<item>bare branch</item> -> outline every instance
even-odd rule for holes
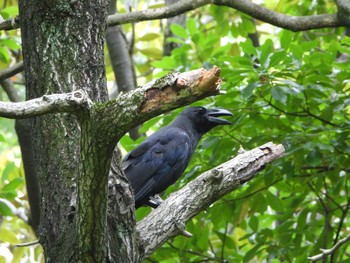
[[[21,100],[20,96],[19,95],[14,87],[13,82],[11,80],[7,79],[3,80],[0,80],[0,85],[2,86],[6,93],[8,97],[11,102],[20,102]]]
[[[50,113],[69,112],[74,112],[78,108],[86,107],[90,107],[91,101],[83,90],[79,90],[74,92],[62,94],[56,94],[46,95],[42,97],[22,102],[0,102],[0,117],[12,118],[17,119],[33,117],[42,115]]]
[[[145,10],[143,11],[137,11],[128,13],[111,15],[108,18],[107,22],[108,26],[124,24],[137,22],[167,18],[173,17],[178,15],[195,9],[213,2],[212,0],[196,0],[192,1],[188,0],[186,1],[181,1],[171,5],[165,7]]]
[[[17,17],[12,19],[8,19],[6,20],[1,22],[0,25],[0,30],[9,30],[16,29],[20,27],[19,21],[19,17]]]
[[[350,239],[350,232],[346,237],[338,241],[332,248],[328,249],[321,249],[321,253],[314,256],[309,257],[307,258],[311,261],[309,262],[315,262],[322,259],[327,256],[332,254],[336,252],[335,251],[345,243],[349,241]]]
[[[17,63],[11,67],[0,71],[0,81],[11,77],[22,71],[23,71],[23,61],[22,61],[18,63]]]
[[[159,247],[169,239],[184,232],[184,224],[190,219],[219,199],[236,188],[254,177],[254,175],[265,167],[265,165],[278,158],[282,157],[284,153],[284,147],[281,145],[277,145],[270,142],[254,149],[240,154],[231,160],[216,167],[204,173],[194,180],[178,191],[170,195],[158,208],[154,210],[145,218],[137,224],[137,230],[139,231],[140,243],[145,252],[145,257],[149,256],[155,249]]]
[[[306,30],[323,28],[334,27],[346,26],[346,24],[339,20],[337,14],[312,15],[310,16],[291,16],[282,14],[260,6],[249,1],[241,0],[216,0],[213,2],[217,5],[227,6],[238,10],[244,13],[249,15],[254,18],[278,27],[279,27],[293,31],[302,31]]]

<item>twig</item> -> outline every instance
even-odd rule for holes
[[[25,247],[34,245],[39,244],[39,240],[35,240],[35,241],[28,242],[19,244],[15,244],[14,246],[19,247]]]
[[[311,260],[311,262],[315,262],[324,258],[324,257],[334,253],[337,249],[345,243],[350,240],[350,232],[346,237],[338,241],[332,248],[328,249],[320,249],[322,253],[318,254],[314,256],[308,257],[309,260]]]
[[[7,79],[5,80],[0,80],[0,85],[2,86],[6,93],[8,97],[11,102],[18,102],[22,101],[22,100],[14,87],[13,82],[11,80]]]
[[[22,71],[23,71],[23,61],[19,62],[9,68],[5,69],[0,71],[0,81],[11,77]]]

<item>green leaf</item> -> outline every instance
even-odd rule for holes
[[[196,20],[193,18],[189,18],[187,22],[187,30],[189,31],[190,35],[193,35],[197,33],[198,31],[196,24]]]
[[[3,242],[7,242],[12,244],[20,242],[19,241],[17,237],[17,234],[10,230],[5,228],[6,227],[2,227],[0,231],[0,240]]]
[[[334,107],[332,106],[327,107],[324,111],[323,110],[320,116],[323,120],[324,119],[328,121],[331,121],[333,119],[334,113]]]
[[[7,204],[2,200],[0,200],[0,215],[7,216],[12,216],[13,214],[11,210]]]
[[[283,30],[281,34],[280,41],[282,48],[286,50],[290,45],[292,41],[293,35],[293,33],[291,31],[287,30]]]
[[[174,23],[172,24],[171,24],[170,28],[173,34],[174,34],[185,39],[189,38],[188,37],[188,35],[186,31],[181,25]]]
[[[166,42],[171,42],[175,43],[184,44],[186,43],[183,39],[175,37],[168,37],[167,39],[166,37]]]
[[[284,207],[282,202],[279,197],[278,197],[274,195],[270,192],[266,192],[266,199],[269,206],[274,210],[278,212],[282,212],[284,211]]]
[[[21,46],[15,39],[11,38],[4,38],[6,39],[1,39],[0,43],[2,44],[0,45],[6,46],[11,49],[14,50],[18,50],[22,47]]]
[[[261,53],[260,52],[259,60],[261,65],[264,65],[265,68],[268,67],[268,59],[271,54],[272,56],[273,47],[273,43],[271,39],[267,39],[263,45],[262,45],[260,49]]]
[[[252,94],[255,89],[261,85],[257,82],[253,82],[246,86],[241,90],[243,100],[244,99],[248,99]]]
[[[0,61],[4,63],[8,63],[10,60],[10,55],[8,49],[1,46],[0,47]]]
[[[346,36],[344,36],[341,40],[341,44],[344,45],[350,46],[350,37]]]
[[[5,142],[5,138],[0,132],[0,142]]]
[[[257,217],[253,215],[253,216],[250,217],[249,223],[249,227],[255,232],[259,231],[258,230],[259,225],[259,221]]]
[[[273,86],[271,90],[272,97],[277,101],[283,103],[281,104],[286,104],[287,99],[287,95],[286,94],[282,88],[278,86]]]
[[[172,57],[164,57],[159,61],[155,61],[151,63],[151,65],[157,68],[170,69],[174,69],[178,66],[176,60]]]
[[[269,68],[270,67],[274,67],[280,63],[281,62],[285,60],[286,56],[286,52],[284,51],[278,51],[280,52],[275,52],[270,58]]]
[[[244,53],[246,53],[248,55],[253,55],[257,56],[257,52],[256,48],[253,45],[251,39],[248,38],[245,42],[240,43],[240,45]]]
[[[290,46],[290,50],[291,50],[293,55],[297,60],[302,61],[303,54],[304,54],[303,50],[299,45],[291,44]]]
[[[145,34],[137,39],[139,41],[150,41],[160,37],[159,34],[153,33],[149,33]]]
[[[139,49],[140,52],[148,57],[150,57],[158,59],[162,58],[162,50],[159,50],[161,49],[154,47],[150,47],[152,48],[147,48]]]
[[[8,179],[9,175],[13,172],[16,167],[15,163],[11,162],[8,162],[6,165],[5,169],[3,170],[2,177],[2,182],[3,182]]]
[[[18,16],[18,6],[16,5],[12,5],[14,6],[9,6],[5,8],[3,8],[0,12],[1,16],[5,19],[7,19],[11,17],[13,18],[17,16]]]
[[[2,187],[1,191],[4,192],[13,191],[19,186],[22,184],[23,184],[23,179],[20,177],[18,177],[16,178],[7,184],[3,187]]]

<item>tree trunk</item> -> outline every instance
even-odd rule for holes
[[[90,177],[86,175],[97,169],[106,170],[106,165],[99,167],[91,162],[96,156],[96,148],[87,150],[91,130],[83,119],[79,119],[71,114],[56,114],[35,118],[31,120],[36,167],[41,191],[41,212],[39,232],[39,238],[45,252],[46,260],[50,262],[104,262],[107,258],[107,246],[100,246],[106,243],[107,238],[106,223],[107,198],[96,193],[91,193],[82,200],[83,194],[87,192],[86,185],[93,189],[105,189],[104,195],[107,195],[107,178],[108,169],[101,174],[99,182],[86,182],[80,185],[79,180],[83,175],[87,181]],[[107,96],[103,48],[107,2],[103,0],[89,1],[77,1],[33,0],[19,2],[20,11],[27,98],[31,99],[52,93],[64,93],[79,89],[85,90],[93,101],[107,101]],[[94,215],[96,205],[100,214]],[[105,157],[101,162],[108,162]],[[88,159],[84,155],[91,154]]]

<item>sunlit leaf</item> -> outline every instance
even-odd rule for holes
[[[276,211],[280,212],[284,211],[284,207],[282,202],[280,198],[273,194],[269,192],[266,192],[266,199],[269,206]]]
[[[172,32],[172,33],[178,36],[184,38],[182,39],[187,39],[188,35],[186,31],[181,25],[174,23],[173,24],[172,23],[170,27]]]

